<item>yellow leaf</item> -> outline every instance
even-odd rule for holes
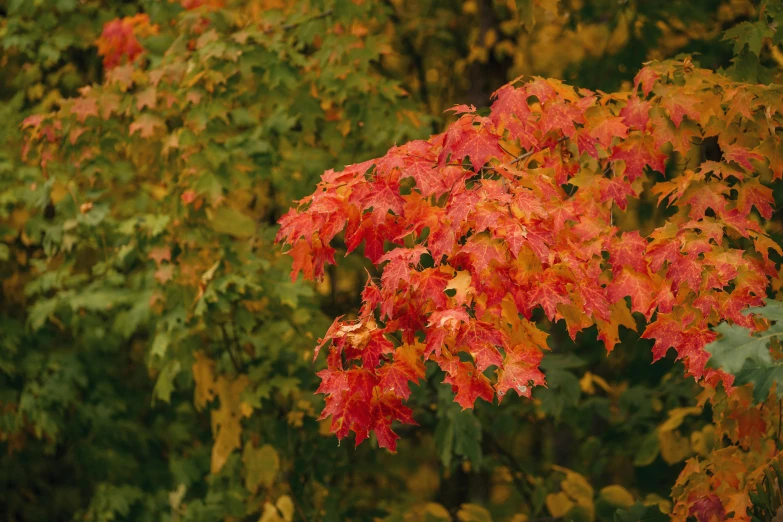
[[[699,407],[690,407],[688,408],[677,408],[670,410],[668,418],[658,427],[658,436],[662,458],[669,464],[673,464],[684,460],[692,454],[690,440],[679,433],[677,429],[688,415],[696,415],[701,413],[702,409]]]
[[[195,357],[196,361],[192,366],[192,371],[195,384],[194,397],[194,403],[197,409],[201,410],[206,404],[214,399],[215,393],[214,362],[201,352],[195,352]]]
[[[447,285],[446,290],[456,290],[455,298],[457,302],[461,304],[467,301],[468,292],[475,292],[475,289],[471,286],[472,280],[469,270],[457,271],[454,278],[450,280],[449,284]]]
[[[707,457],[712,451],[715,445],[715,429],[713,425],[707,424],[702,430],[691,433],[691,447],[693,451],[703,457]]]
[[[687,415],[697,415],[702,412],[702,408],[698,407],[689,407],[687,408],[676,408],[669,411],[669,418],[659,426],[659,430],[664,431],[671,431],[679,427]]]
[[[492,522],[492,517],[488,510],[481,506],[474,504],[467,503],[461,505],[460,509],[457,514],[458,520],[462,522]]]
[[[666,463],[673,464],[683,461],[691,455],[691,446],[688,439],[676,431],[664,431],[658,430],[658,436],[661,456]]]
[[[279,457],[275,449],[269,445],[265,445],[259,448],[255,448],[249,440],[245,445],[243,450],[242,459],[245,469],[245,487],[254,494],[258,492],[259,486],[269,487],[273,484],[280,467],[280,462]]]
[[[612,388],[602,377],[595,375],[588,371],[580,380],[580,387],[584,393],[591,395],[596,392],[595,385],[597,385],[607,393],[611,395]]]
[[[283,517],[286,522],[290,522],[293,518],[294,509],[294,505],[291,497],[287,495],[282,495],[284,496],[279,497],[276,503],[276,507],[283,516]]]
[[[278,510],[274,505],[269,502],[267,502],[264,504],[262,516],[260,517],[259,522],[286,522],[284,518],[280,514]]]
[[[599,496],[613,506],[620,508],[626,508],[634,504],[635,502],[633,495],[620,485],[611,485],[601,489]]]
[[[211,457],[211,473],[218,473],[234,450],[240,446],[241,440],[241,420],[242,416],[240,396],[249,383],[249,379],[245,374],[232,381],[228,380],[225,376],[221,376],[217,379],[215,388],[220,404],[219,409],[212,411],[211,422],[214,441]]]
[[[560,518],[564,516],[575,506],[574,502],[570,500],[566,494],[562,492],[548,494],[545,499],[546,506],[550,513],[555,518]]]
[[[554,470],[562,472],[566,475],[564,479],[561,483],[561,487],[569,499],[586,511],[592,521],[594,517],[594,490],[585,477],[578,473],[566,468],[559,466],[552,466]]]
[[[451,522],[452,519],[448,511],[445,507],[440,504],[432,502],[422,504],[418,504],[414,506],[405,514],[404,519],[405,522],[434,522],[436,521]]]
[[[585,394],[591,395],[595,393],[595,385],[596,385],[607,393],[611,395],[613,390],[609,383],[602,377],[586,371],[584,375],[579,381],[579,386]]]

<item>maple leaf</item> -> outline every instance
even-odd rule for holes
[[[610,306],[610,320],[604,320],[599,317],[596,322],[598,329],[598,339],[602,340],[609,354],[620,341],[619,334],[619,327],[622,326],[632,330],[636,330],[636,324],[630,311],[624,301],[619,301]]]
[[[443,112],[452,111],[456,114],[470,113],[474,113],[476,110],[475,106],[471,105],[462,104],[456,105]]]
[[[545,386],[545,375],[538,369],[543,355],[539,350],[523,347],[516,347],[510,350],[503,363],[502,368],[498,370],[498,380],[495,387],[500,403],[509,390],[514,390],[521,397],[531,398],[533,386]]]
[[[373,419],[372,429],[376,435],[379,447],[387,449],[393,453],[396,452],[396,442],[400,437],[390,429],[392,421],[397,421],[411,425],[417,425],[412,416],[412,410],[401,403],[400,399],[392,394],[388,393],[374,399],[373,406]]]
[[[459,176],[464,176],[463,170],[457,167],[450,169],[438,169],[437,155],[434,154],[432,144],[422,140],[418,140],[409,143],[395,151],[399,160],[398,168],[402,170],[401,177],[412,177],[421,195],[427,197],[434,195],[438,198],[449,190]],[[393,154],[391,150],[385,158]],[[385,169],[390,168],[386,165]]]
[[[120,19],[115,19],[104,24],[102,32],[96,43],[98,48],[98,54],[103,57],[103,64],[106,69],[113,69],[122,63],[123,59],[133,62],[144,51],[136,36],[147,36],[157,32],[157,28],[150,24],[148,14],[138,14],[133,16]]]
[[[507,124],[514,117],[523,122],[526,121],[531,112],[527,102],[528,94],[524,88],[515,88],[512,84],[508,84],[495,91],[492,96],[495,100],[492,105],[490,119],[496,127],[502,122]]]
[[[366,368],[374,368],[378,366],[383,355],[389,354],[394,352],[394,344],[385,337],[385,330],[381,329],[375,329],[370,331],[369,337],[360,352],[360,356],[362,361],[362,366]]]
[[[711,522],[714,520],[724,520],[726,513],[723,505],[720,500],[716,495],[712,494],[698,499],[693,503],[690,509],[689,514],[696,517],[699,522]]]
[[[496,346],[507,347],[507,339],[503,332],[499,330],[489,323],[473,320],[461,323],[455,342],[455,349],[469,352],[474,359],[476,367],[482,372],[490,366],[502,367],[502,358]]]
[[[363,241],[365,243],[364,250],[365,255],[371,262],[376,263],[384,254],[384,244],[387,240],[397,244],[402,244],[401,240],[397,238],[403,229],[397,217],[390,214],[385,214],[383,222],[377,223],[370,219],[363,219],[358,222],[358,226],[353,225],[349,225],[345,232],[347,253],[353,252]]]
[[[651,307],[656,290],[652,280],[646,273],[639,273],[627,267],[623,267],[621,271],[615,275],[614,279],[607,287],[607,294],[611,303],[615,303],[627,296],[631,296],[631,311],[638,312],[648,317],[651,315]]]
[[[771,219],[773,212],[772,206],[774,203],[773,190],[762,185],[759,181],[754,179],[742,184],[740,188],[737,203],[737,209],[744,214],[749,214],[751,206],[755,206],[759,213],[766,219]]]
[[[146,107],[154,109],[156,105],[157,91],[156,86],[152,86],[139,93],[136,97],[136,108],[140,111]]]
[[[620,236],[613,239],[610,249],[610,259],[615,273],[620,272],[625,265],[640,273],[647,273],[647,263],[645,257],[648,245],[648,241],[640,235],[638,231],[624,233]]]
[[[687,283],[689,288],[693,291],[698,291],[701,287],[703,268],[701,260],[695,255],[681,254],[676,256],[670,263],[667,275],[675,284],[678,290],[681,288],[682,284]]]
[[[757,148],[753,150],[754,154],[759,154],[768,160],[768,165],[773,174],[774,179],[777,180],[783,178],[783,140],[774,135],[766,138]]]
[[[645,166],[661,173],[665,173],[665,167],[664,162],[667,156],[656,148],[652,137],[648,136],[642,138],[637,136],[633,136],[613,148],[611,156],[611,159],[615,161],[620,160],[624,161],[625,165],[624,175],[631,181],[643,175]]]
[[[89,91],[83,92],[82,96],[74,101],[71,107],[71,113],[77,116],[77,120],[81,123],[85,122],[87,118],[91,116],[96,117],[99,115],[98,108],[97,99],[93,97],[89,96]]]
[[[641,86],[645,96],[649,96],[650,92],[651,92],[656,81],[660,78],[660,74],[655,71],[650,67],[645,67],[637,73],[634,79],[634,90]]]
[[[549,106],[545,111],[541,123],[541,129],[544,134],[555,130],[568,137],[572,137],[576,131],[575,124],[580,123],[584,123],[583,111],[579,109],[572,104],[568,104],[560,100]]]
[[[491,158],[504,158],[505,152],[499,147],[499,137],[487,128],[488,121],[477,126],[473,124],[472,116],[463,116],[456,127],[446,133],[445,144],[439,156],[439,163],[442,167],[449,156],[454,160],[461,162],[464,157],[469,157],[475,172],[479,171],[487,162]]]
[[[149,251],[148,258],[155,261],[156,266],[160,267],[163,261],[171,262],[171,251],[170,247],[166,246],[159,247],[155,247]]]
[[[164,121],[160,118],[151,114],[143,114],[136,119],[129,127],[129,133],[131,136],[138,131],[142,138],[150,138],[154,136],[156,129],[165,129],[166,126]]]
[[[392,393],[406,400],[410,395],[409,382],[417,383],[419,379],[424,378],[424,365],[421,357],[421,353],[415,345],[404,345],[394,350],[394,360],[392,363],[383,365],[379,370],[380,378],[380,387],[382,391]]]
[[[603,115],[603,117],[590,120],[586,128],[589,130],[589,135],[600,143],[604,148],[608,148],[612,144],[613,138],[618,137],[622,139],[627,137],[628,133],[628,126],[623,121],[625,120],[621,117]]]
[[[557,96],[557,92],[552,85],[547,79],[540,77],[534,77],[532,81],[527,83],[524,87],[529,96],[535,96],[540,104],[544,104]]]
[[[361,190],[356,190],[351,198],[351,202],[356,204],[358,208],[368,209],[373,208],[372,215],[374,224],[378,225],[385,222],[390,211],[397,215],[402,215],[405,202],[400,193],[400,185],[393,177],[389,177],[361,186]]]
[[[660,105],[667,110],[672,121],[677,129],[679,129],[684,116],[688,116],[691,120],[699,122],[699,112],[696,106],[700,103],[699,99],[692,96],[679,94],[673,94],[673,90],[667,85],[667,89],[663,89],[661,93],[662,97]]]
[[[554,319],[557,313],[557,304],[572,304],[566,288],[566,280],[560,276],[557,270],[548,269],[542,274],[538,274],[527,277],[525,288],[521,287],[511,289],[512,295],[518,309],[526,318],[530,317],[532,310],[535,306],[541,306],[545,313],[550,319]]]
[[[625,177],[614,177],[601,185],[600,201],[605,202],[611,200],[622,210],[626,210],[629,197],[638,195],[630,182]]]
[[[485,272],[493,263],[502,265],[505,261],[504,251],[500,243],[485,235],[472,236],[464,246],[460,250],[460,254],[468,258],[472,272],[477,275]]]
[[[324,273],[323,268],[326,263],[334,264],[334,257],[335,249],[329,246],[324,246],[318,241],[314,241],[312,245],[304,241],[298,241],[289,252],[294,261],[292,266],[291,277],[292,281],[296,281],[299,272],[301,271],[306,279],[313,280],[322,278]]]
[[[477,398],[481,398],[491,403],[494,397],[494,390],[488,378],[476,369],[472,364],[464,362],[455,362],[453,371],[448,373],[443,382],[452,385],[452,390],[456,393],[455,400],[464,409],[472,409]]]
[[[716,184],[697,183],[688,188],[684,196],[680,199],[679,203],[690,205],[690,209],[688,215],[691,219],[697,220],[705,217],[708,208],[712,209],[716,215],[723,215],[728,203],[722,194],[727,191],[726,187]]]
[[[632,129],[644,131],[649,121],[649,115],[651,107],[651,103],[643,100],[635,96],[631,96],[625,105],[620,111],[620,116],[624,124]]]
[[[377,260],[378,264],[388,261],[381,278],[381,283],[386,290],[396,290],[399,286],[400,282],[411,283],[411,277],[410,266],[418,264],[422,255],[427,253],[427,249],[422,246],[418,246],[410,249],[404,248],[397,248],[389,252]]]
[[[724,146],[723,154],[726,161],[731,161],[735,162],[748,171],[753,171],[755,170],[753,166],[750,162],[750,160],[763,161],[764,157],[759,153],[751,151],[744,147],[738,145]]]

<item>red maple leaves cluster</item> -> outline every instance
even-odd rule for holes
[[[454,107],[461,117],[442,134],[393,148],[383,157],[325,173],[315,192],[280,219],[279,241],[289,245],[294,261],[292,277],[322,278],[325,263],[335,263],[333,241],[343,231],[347,253],[364,243],[364,254],[383,270],[379,281],[368,280],[358,320],[335,322],[317,347],[329,345],[328,368],[319,373],[327,403],[322,417],[332,416],[332,430],[341,438],[354,430],[358,444],[374,430],[380,445],[394,451],[397,437],[390,427],[393,420],[412,423],[411,410],[401,404],[424,373],[424,360],[439,364],[463,408],[471,408],[477,398],[500,401],[510,390],[529,398],[533,387],[546,384],[538,365],[547,346],[547,334],[536,326],[538,308],[551,321],[564,320],[571,337],[594,324],[610,352],[618,341],[618,326],[636,328],[631,312],[642,314],[649,323],[642,337],[654,340],[654,359],[659,359],[672,347],[693,377],[730,387],[732,376],[704,366],[709,355],[703,348],[716,337],[710,326],[726,320],[753,327],[753,318],[740,313],[749,306],[760,304],[775,269],[768,250],[781,251],[762,229],[754,211],[766,219],[772,214],[772,192],[758,180],[759,169],[778,180],[783,175],[782,148],[776,129],[783,127],[780,103],[761,86],[738,84],[687,63],[652,64],[637,74],[634,93],[607,94],[575,89],[558,81],[537,78],[518,86],[509,84],[496,91],[489,116],[479,116],[472,107]],[[651,185],[660,205],[678,212],[649,233],[620,230],[613,218],[637,198],[651,196],[642,185],[669,172],[670,178]],[[699,161],[692,148],[705,139],[714,139],[722,154],[721,161]]]
[[[143,53],[144,50],[137,38],[147,36],[156,33],[157,27],[151,25],[148,14],[138,14],[133,16],[111,20],[104,25],[101,35],[96,42],[98,53],[103,59],[104,68],[108,70],[121,65],[125,62],[132,63]]]
[[[98,53],[103,59],[104,69],[109,70],[126,63],[133,63],[139,56],[143,54],[144,50],[138,39],[157,33],[158,29],[156,25],[150,23],[149,16],[143,12],[132,16],[115,19],[105,23],[101,34],[95,43],[98,48]],[[224,0],[181,0],[180,3],[184,9],[191,10],[202,8],[209,11],[221,8],[224,4]],[[208,25],[208,20],[202,20],[202,25]]]

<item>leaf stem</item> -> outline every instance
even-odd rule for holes
[[[530,150],[514,159],[511,163],[513,165],[527,158],[540,151],[541,150]],[[555,145],[559,144],[567,140],[569,136],[564,136],[557,140]]]

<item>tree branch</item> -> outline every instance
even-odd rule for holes
[[[540,151],[536,150],[531,150],[519,156],[510,163],[513,165],[531,156]],[[559,144],[567,140],[568,138],[566,135],[558,139],[555,145]]]

